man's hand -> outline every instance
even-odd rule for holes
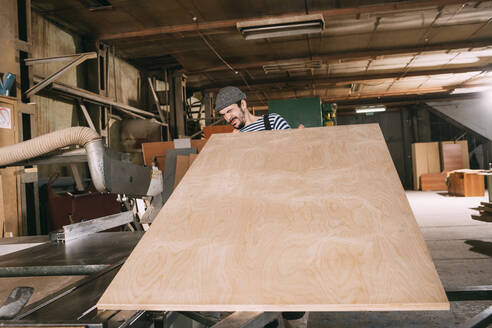
[[[239,129],[235,129],[231,132],[234,133],[238,133],[241,131]]]
[[[299,124],[298,129],[303,129],[306,127],[302,124]]]

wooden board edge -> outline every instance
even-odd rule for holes
[[[330,312],[349,311],[347,312],[355,311],[359,312],[364,311],[382,311],[386,312],[391,311],[450,311],[450,302],[436,302],[434,303],[404,303],[382,304],[334,304],[284,305],[253,305],[249,304],[245,305],[231,305],[227,304],[219,305],[191,305],[181,304],[160,306],[155,304],[142,304],[138,307],[131,304],[109,304],[99,303],[96,305],[98,310],[135,310],[158,311],[193,311],[216,312],[224,312],[247,311],[255,312],[259,311],[264,312],[286,312],[290,311],[299,312],[309,311]]]

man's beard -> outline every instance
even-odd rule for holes
[[[238,117],[237,116],[235,117],[234,118],[230,120],[230,124],[236,129],[241,129],[245,126],[245,122],[244,119],[242,120]],[[235,119],[236,120],[240,123],[239,124],[237,127],[232,124],[232,123]]]
[[[239,125],[237,126],[239,127],[234,127],[239,130],[243,128],[245,125],[244,121],[240,121]]]

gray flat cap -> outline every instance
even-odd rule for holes
[[[219,90],[218,94],[217,95],[215,106],[215,111],[219,111],[226,107],[230,105],[238,102],[243,99],[246,99],[246,96],[239,88],[231,86],[227,86]]]

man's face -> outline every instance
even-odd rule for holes
[[[219,111],[219,114],[223,115],[225,120],[230,124],[236,129],[241,129],[245,124],[245,116],[244,109],[237,104],[233,104],[227,107],[226,107]]]

